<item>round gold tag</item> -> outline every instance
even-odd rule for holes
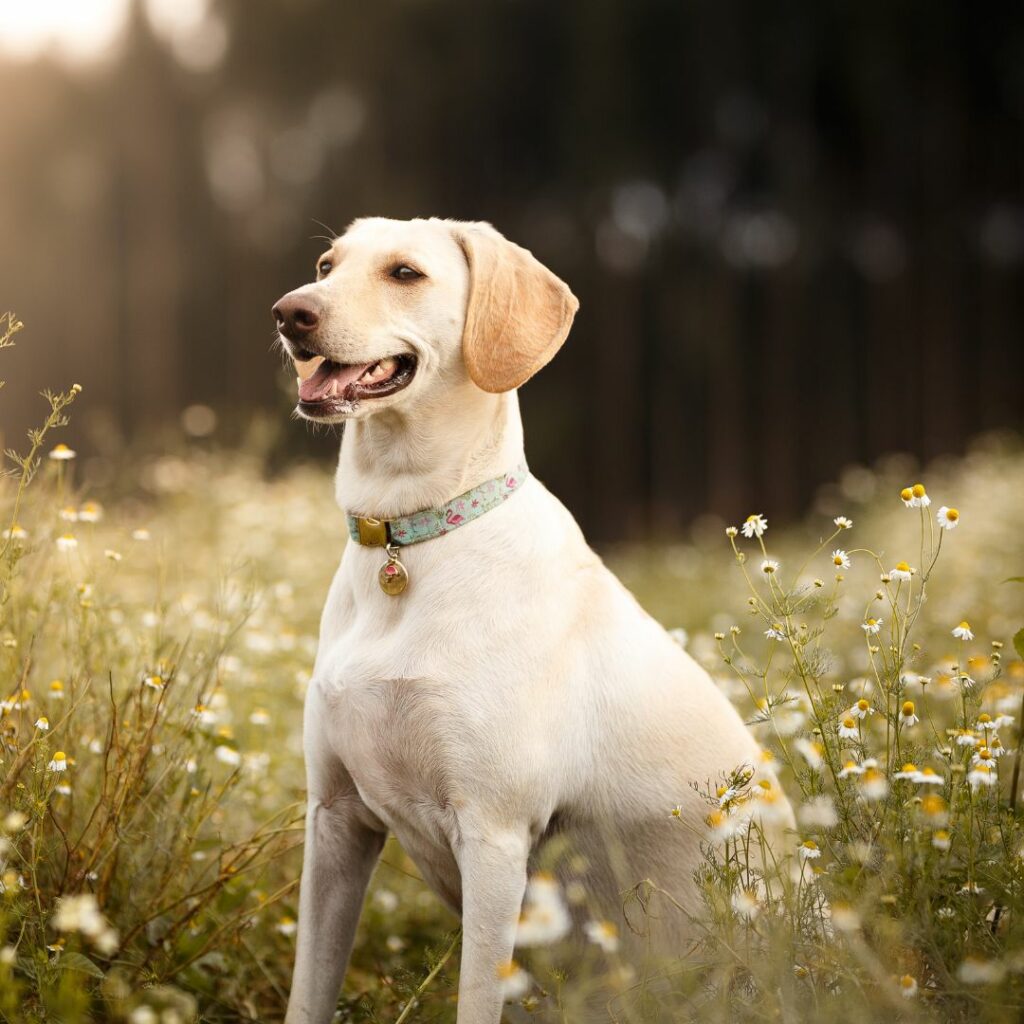
[[[387,595],[394,596],[400,594],[407,588],[409,581],[409,575],[404,565],[395,556],[390,556],[386,564],[379,569],[378,579],[380,587]]]

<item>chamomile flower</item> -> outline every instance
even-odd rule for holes
[[[809,828],[829,828],[835,826],[838,822],[838,815],[832,799],[826,795],[820,795],[810,799],[796,810],[800,824]]]
[[[14,522],[9,528],[4,530],[2,535],[5,540],[24,540],[28,538],[28,533],[23,527]]]
[[[285,915],[280,918],[275,926],[275,930],[279,933],[285,936],[290,937],[295,935],[297,931],[297,921],[291,916]]]
[[[945,779],[941,776],[931,767],[925,767],[919,771],[913,781],[919,785],[936,785],[941,786],[945,784]]]
[[[831,557],[834,565],[838,568],[845,569],[849,569],[851,565],[850,559],[846,551],[842,549],[835,549],[832,553]]]
[[[714,842],[721,842],[730,838],[735,833],[737,826],[737,820],[730,816],[727,811],[720,809],[711,812],[705,820],[708,830],[709,838]]]
[[[48,454],[48,458],[55,461],[68,461],[74,459],[78,453],[63,443],[58,443]]]
[[[590,920],[584,926],[584,932],[589,941],[599,946],[607,953],[615,953],[619,947],[619,935],[617,926],[613,922],[606,920]]]
[[[900,492],[900,497],[906,507],[913,507],[914,497],[912,487],[904,487]]]
[[[908,999],[916,997],[918,993],[918,983],[913,976],[907,974],[898,979],[898,985],[902,996]]]
[[[975,726],[976,730],[983,732],[994,731],[997,727],[989,714],[985,713],[981,713],[979,716]]]
[[[912,506],[917,507],[926,508],[931,504],[931,500],[927,493],[923,484],[917,483],[911,488],[912,494]]]
[[[102,517],[103,511],[101,506],[97,502],[91,501],[81,506],[78,510],[77,515],[79,521],[90,523],[97,523]]]
[[[49,719],[45,716],[40,716],[35,723],[35,727],[41,731],[48,731],[50,727]]]
[[[911,727],[917,724],[920,720],[916,713],[915,705],[913,701],[908,700],[903,702],[899,715],[899,719],[902,724],[907,727]]]
[[[911,580],[914,571],[906,561],[899,561],[896,565],[889,573],[891,579],[902,582]]]
[[[967,775],[967,780],[971,787],[975,792],[982,787],[994,787],[997,783],[997,776],[989,764],[981,763],[973,766]]]
[[[250,724],[257,726],[268,726],[271,722],[271,717],[269,713],[265,708],[257,707],[252,712],[249,717]]]
[[[969,641],[974,639],[974,634],[968,622],[964,619],[951,632],[954,637],[961,640]]]
[[[996,758],[992,751],[986,746],[981,746],[975,750],[971,758],[971,765],[975,766],[984,764],[991,768],[996,762]]]
[[[497,976],[500,983],[502,998],[507,1002],[520,1000],[527,994],[532,984],[531,976],[512,959],[499,965],[496,970]]]
[[[864,773],[864,767],[853,760],[848,760],[838,774],[839,778],[844,779],[853,776],[858,776]]]
[[[217,760],[231,767],[236,767],[241,764],[242,758],[238,750],[225,744],[221,744],[216,747],[214,753]]]
[[[775,574],[779,567],[779,561],[770,558],[762,561],[761,566],[761,571],[767,575]]]
[[[739,888],[732,897],[732,906],[737,915],[749,921],[755,920],[760,911],[760,904],[755,890],[748,888]]]
[[[880,618],[871,618],[869,617],[860,625],[867,635],[875,635],[879,633],[884,620]]]
[[[58,549],[65,552],[69,552],[77,548],[78,544],[77,540],[72,534],[64,534],[56,539],[56,545]]]
[[[840,738],[847,739],[859,739],[859,734],[857,720],[852,715],[848,715],[839,721],[838,730],[838,734]]]
[[[765,637],[771,640],[780,641],[786,640],[786,634],[782,625],[778,623],[776,623],[764,632]]]
[[[739,531],[735,526],[728,526],[725,531],[726,535],[731,539],[736,537]]]
[[[802,842],[798,847],[798,851],[800,859],[805,862],[809,860],[817,859],[821,857],[821,851],[816,842],[810,838]]]
[[[519,920],[515,945],[520,946],[546,945],[558,941],[571,930],[571,917],[558,885],[553,876],[540,871],[528,880],[523,910]]]
[[[48,690],[50,698],[56,700],[64,700],[64,685],[62,681],[58,679],[54,679],[49,685]]]
[[[941,851],[948,851],[951,846],[951,835],[946,829],[939,829],[933,833],[931,842],[933,847]]]
[[[56,751],[47,766],[49,771],[58,773],[66,771],[68,767],[66,752],[60,751]]]
[[[821,743],[803,738],[798,738],[794,743],[795,748],[804,758],[810,767],[815,770],[820,769],[823,763],[824,748]]]
[[[979,739],[972,730],[963,729],[958,731],[956,738],[956,745],[964,747],[974,747],[979,745]]]
[[[159,692],[163,689],[165,684],[163,678],[158,674],[145,674],[142,681],[145,687]]]
[[[77,510],[73,507],[64,507],[59,512],[59,518],[66,522],[76,522],[78,519],[78,515]]]
[[[936,517],[939,526],[945,530],[952,530],[956,528],[960,519],[960,514],[958,509],[951,507],[941,506],[938,511]]]
[[[889,787],[888,782],[882,771],[873,767],[865,771],[860,781],[860,790],[863,797],[870,801],[876,801],[884,798],[888,792]]]
[[[767,528],[767,520],[760,514],[751,514],[744,522],[742,526],[742,531],[745,537],[750,538],[756,537],[759,538],[763,535]]]
[[[837,516],[833,521],[836,526],[841,529],[848,529],[852,528],[853,524],[852,520],[851,520],[845,516]]]
[[[907,780],[911,781],[915,780],[920,771],[914,763],[909,762],[904,764],[900,770],[893,775],[894,780]]]
[[[998,730],[1002,728],[1008,728],[1012,726],[1014,722],[1013,716],[1003,713],[997,716],[993,721],[992,726],[993,729]]]

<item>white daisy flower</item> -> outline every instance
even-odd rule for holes
[[[732,906],[737,915],[752,922],[758,915],[761,909],[755,889],[739,888],[732,897]]]
[[[735,526],[728,526],[725,531],[726,535],[731,539],[736,537],[739,531]]]
[[[286,915],[280,918],[275,926],[275,930],[281,934],[288,937],[294,936],[297,931],[297,922],[293,917]]]
[[[995,766],[996,762],[996,758],[992,751],[986,746],[981,746],[972,754],[970,762],[972,766],[981,765],[985,765],[991,768]]]
[[[48,770],[59,773],[66,771],[68,767],[66,754],[62,751],[56,751],[48,765]]]
[[[76,522],[78,519],[78,514],[76,509],[72,507],[65,507],[60,510],[58,514],[60,519],[66,522]]]
[[[49,685],[49,698],[56,700],[64,700],[64,685],[62,681],[58,679],[54,679]]]
[[[4,530],[2,535],[5,540],[15,539],[16,540],[23,540],[28,538],[28,533],[23,527],[14,522],[9,528]]]
[[[1014,717],[1008,714],[1003,713],[998,715],[992,723],[992,727],[996,730],[1011,727],[1015,721]]]
[[[974,747],[979,745],[979,740],[975,735],[973,731],[964,729],[958,731],[956,742],[958,746],[969,747]]]
[[[971,787],[975,792],[982,787],[992,787],[996,785],[998,780],[996,774],[988,764],[982,763],[973,766],[967,775],[967,780]]]
[[[571,930],[571,918],[558,884],[552,876],[545,873],[536,873],[527,884],[524,906],[519,920],[516,938],[516,946],[531,946],[551,944],[563,938]]]
[[[945,779],[937,773],[930,767],[925,767],[919,771],[913,781],[919,785],[936,785],[941,786],[945,784]]]
[[[861,794],[869,801],[876,801],[884,798],[888,792],[889,786],[884,774],[878,768],[869,768],[865,772],[860,781]]]
[[[101,506],[96,502],[91,501],[86,503],[78,510],[77,515],[79,521],[94,523],[98,522],[102,517],[103,511]]]
[[[235,748],[222,744],[216,747],[214,753],[217,760],[229,766],[235,767],[241,764],[241,754]]]
[[[56,539],[56,545],[59,550],[66,552],[72,551],[76,548],[78,543],[76,538],[70,534],[64,534]]]
[[[778,641],[783,641],[787,639],[786,634],[781,624],[775,623],[773,626],[766,630],[764,634],[767,639]]]
[[[48,454],[48,458],[55,461],[66,461],[74,459],[77,453],[73,450],[63,443],[58,443]]]
[[[912,781],[916,779],[920,771],[914,763],[909,762],[904,764],[900,770],[893,775],[894,780],[907,780]]]
[[[797,813],[800,824],[808,828],[829,828],[835,826],[838,822],[838,815],[832,799],[826,795],[820,795],[812,798],[798,808]]]
[[[770,575],[775,573],[779,567],[779,561],[772,559],[764,559],[761,564],[761,571],[766,574]]]
[[[252,712],[249,717],[250,724],[258,726],[268,726],[271,722],[271,717],[269,713],[265,708],[257,707]]]
[[[45,716],[40,716],[35,723],[36,728],[42,731],[48,731],[50,727],[49,719]]]
[[[838,734],[840,738],[847,739],[859,739],[859,734],[857,721],[852,715],[848,715],[839,721],[838,730]]]
[[[903,997],[908,999],[916,997],[918,993],[918,982],[910,975],[908,974],[901,977],[898,982],[900,992]]]
[[[831,555],[833,563],[837,568],[849,569],[851,564],[850,559],[846,551],[842,549],[835,549]]]
[[[527,994],[532,985],[532,977],[513,960],[497,966],[497,976],[501,984],[501,992],[503,1000],[507,1002],[520,1000]]]
[[[846,762],[838,774],[838,777],[844,779],[849,777],[863,774],[865,770],[863,766],[851,760]]]
[[[848,713],[858,719],[862,720],[875,713],[875,710],[867,699],[861,698],[851,707]]]
[[[914,571],[907,562],[901,560],[889,573],[890,578],[899,581],[910,581]]]
[[[738,821],[729,815],[727,811],[720,809],[711,812],[706,819],[709,837],[714,842],[723,842],[735,834],[738,826]]]
[[[767,528],[767,520],[760,514],[754,514],[747,517],[742,526],[742,531],[745,537],[750,538],[756,537],[759,538],[763,535]]]
[[[824,751],[822,745],[816,741],[812,741],[804,738],[798,738],[794,743],[795,748],[804,758],[812,769],[816,770],[820,769],[823,763],[823,757]]]
[[[954,637],[961,640],[969,641],[974,639],[974,634],[971,629],[970,625],[966,620],[962,620],[951,632]]]
[[[927,494],[923,484],[917,483],[911,488],[912,492],[912,503],[913,507],[920,507],[925,508],[931,505],[931,499]]]
[[[836,526],[841,529],[848,529],[852,528],[853,524],[852,520],[851,520],[845,516],[837,516],[833,521]]]
[[[618,929],[613,922],[605,920],[590,920],[584,926],[584,931],[588,940],[599,946],[607,953],[615,953],[619,947],[619,940]]]
[[[978,718],[975,727],[978,731],[987,732],[996,730],[997,726],[989,714],[985,713],[981,713]]]
[[[960,514],[958,509],[945,506],[941,506],[938,511],[936,517],[939,526],[945,530],[952,530],[956,528],[960,519]]]
[[[798,845],[798,851],[801,861],[806,861],[820,858],[821,852],[816,842],[811,839],[807,839]]]
[[[951,835],[946,829],[939,829],[933,833],[931,842],[933,847],[942,851],[948,851],[951,846]]]
[[[899,718],[900,722],[907,727],[911,727],[917,724],[920,720],[916,713],[915,705],[913,701],[908,700],[902,703]]]
[[[874,635],[878,634],[884,621],[883,619],[869,618],[862,623],[861,628],[869,635]]]

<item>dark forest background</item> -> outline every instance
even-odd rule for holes
[[[0,429],[9,439],[35,416],[43,386],[85,386],[71,441],[86,452],[111,453],[127,442],[161,445],[188,405],[212,407],[225,443],[261,411],[282,424],[275,457],[335,457],[336,442],[288,420],[291,379],[271,350],[271,302],[311,275],[325,225],[338,231],[359,214],[487,218],[569,281],[583,304],[568,346],[522,394],[531,462],[597,540],[675,535],[707,510],[732,519],[758,509],[781,520],[803,511],[817,487],[849,466],[902,450],[922,459],[962,450],[979,431],[1021,428],[1024,404],[1024,13],[1019,5],[777,3],[557,0],[266,0],[181,0],[178,16],[164,3],[133,3],[115,50],[93,63],[0,56],[0,309],[12,307],[29,326],[4,366]]]

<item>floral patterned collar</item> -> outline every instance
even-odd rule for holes
[[[347,514],[349,532],[352,540],[364,546],[389,547],[405,546],[442,536],[468,523],[501,504],[520,488],[530,474],[525,462],[519,464],[511,471],[484,482],[456,497],[442,507],[425,509],[408,515],[387,520]]]

